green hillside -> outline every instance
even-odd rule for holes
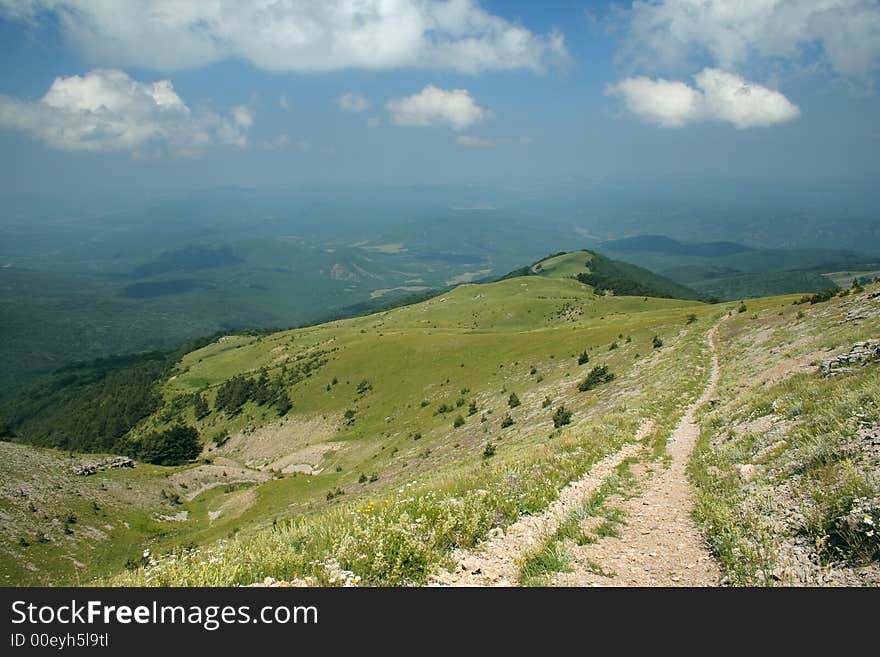
[[[714,297],[725,301],[774,295],[815,292],[848,287],[854,277],[864,276],[873,281],[877,267],[877,254],[830,248],[754,248],[730,242],[684,243],[664,236],[642,235],[600,243],[599,249],[615,258],[639,265],[699,292],[703,297]],[[847,272],[859,272],[854,275],[838,276]]]
[[[280,332],[223,335],[167,360],[92,364],[89,370],[56,379],[40,400],[65,411],[11,424],[14,443],[4,443],[0,508],[6,519],[0,538],[0,568],[9,584],[91,582],[163,585],[236,585],[261,581],[266,577],[338,583],[334,568],[350,571],[367,584],[423,584],[458,549],[472,548],[491,531],[546,508],[566,483],[580,477],[605,456],[633,444],[648,462],[664,457],[667,440],[685,407],[698,397],[708,377],[707,331],[726,313],[734,317],[739,330],[757,336],[765,325],[796,326],[802,345],[783,349],[786,332],[760,353],[798,353],[826,344],[843,345],[865,334],[859,326],[839,325],[839,318],[868,293],[812,305],[791,305],[799,296],[765,299],[744,305],[709,305],[689,300],[602,293],[576,279],[578,274],[601,275],[616,287],[655,284],[657,279],[627,280],[628,267],[607,267],[602,256],[582,252],[555,256],[533,265],[534,272],[488,284],[467,284],[421,302],[369,315]],[[74,466],[101,458],[71,451],[76,428],[52,432],[60,417],[115,403],[102,383],[152,368],[157,372],[142,394],[154,395],[153,407],[130,417],[131,427],[99,448],[131,453],[141,460],[134,469],[111,469],[89,476],[75,475]],[[176,427],[194,427],[202,445],[199,457],[170,467],[146,464],[182,433]],[[741,366],[726,359],[721,365],[726,389],[736,387]],[[632,444],[646,420],[653,430]]]
[[[535,263],[530,267],[516,270],[509,275],[537,275],[555,278],[573,278],[601,292],[632,296],[646,296],[662,298],[695,299],[700,298],[700,294],[692,289],[663,276],[629,263],[611,259],[601,254],[586,250],[581,250],[576,252],[556,254]]]
[[[639,370],[633,366],[666,354],[651,347],[657,333],[674,345],[689,312],[706,313],[710,308],[689,301],[595,294],[592,288],[573,279],[530,275],[489,284],[465,285],[420,303],[371,315],[266,335],[227,335],[169,362],[158,357],[98,363],[55,375],[44,388],[28,390],[28,403],[6,407],[20,415],[11,424],[17,440],[63,449],[112,449],[140,456],[142,442],[180,424],[196,427],[204,446],[201,464],[103,473],[84,479],[65,474],[78,499],[93,495],[102,509],[105,478],[126,479],[144,495],[126,509],[127,523],[143,528],[143,546],[162,551],[193,541],[209,541],[239,530],[253,530],[276,519],[306,514],[422,476],[465,472],[484,462],[481,455],[488,442],[498,445],[498,462],[540,447],[554,428],[550,416],[564,402],[580,421],[614,401],[603,391],[579,394],[577,386],[590,367],[578,364],[577,356],[586,350],[598,364],[607,364],[624,385]],[[121,567],[143,549],[101,553],[100,564],[93,564],[91,540],[76,527],[67,535],[62,517],[49,513],[42,530],[55,539],[43,544],[25,521],[33,516],[26,511],[4,536],[7,558],[33,564],[34,571],[21,572],[22,582],[60,582]],[[267,398],[246,397],[240,406],[217,408],[220,390],[230,391],[236,378],[255,384],[262,378],[267,382]],[[121,410],[113,381],[128,381],[124,408],[131,408],[131,430],[119,425],[104,433],[104,417],[95,409]],[[129,543],[130,533],[113,522],[103,545]],[[48,451],[43,458],[49,470],[67,469],[63,452]],[[280,417],[277,402],[282,390],[293,407]],[[206,402],[208,413],[196,417],[196,395]],[[61,567],[72,559],[87,565],[83,571]],[[85,418],[91,418],[80,443],[73,443]],[[174,517],[186,510],[186,521],[157,521],[156,517]],[[509,409],[509,394],[517,394],[522,405]],[[161,377],[154,385],[143,379],[153,373]],[[96,444],[85,439],[99,434],[107,437]],[[513,425],[500,426],[509,413]],[[140,407],[126,403],[144,397]]]

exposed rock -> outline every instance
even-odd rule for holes
[[[135,467],[135,463],[130,457],[118,456],[116,457],[109,457],[102,459],[78,464],[72,468],[72,472],[77,475],[86,476],[94,475],[98,472],[116,468],[131,468]]]
[[[852,371],[856,366],[860,366],[868,363],[880,361],[880,340],[876,339],[872,339],[855,343],[848,353],[839,355],[831,359],[823,361],[820,367],[820,371],[824,377],[834,376],[840,374]]]
[[[736,464],[735,467],[740,477],[743,481],[748,482],[752,481],[755,477],[756,473],[756,466],[753,464]]]

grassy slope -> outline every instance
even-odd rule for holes
[[[868,299],[868,293],[880,289],[874,284],[865,292],[814,305],[790,305],[767,299],[749,301],[747,312],[735,314],[723,327],[718,336],[721,375],[717,403],[702,414],[703,431],[690,472],[698,489],[698,515],[731,583],[741,585],[878,583],[876,565],[868,567],[871,552],[880,549],[877,539],[865,535],[866,526],[848,536],[839,523],[860,496],[876,501],[880,489],[878,453],[858,432],[880,422],[880,367],[876,363],[839,376],[822,379],[815,365],[829,355],[848,352],[854,342],[877,337],[877,299]],[[827,580],[824,568],[836,562],[840,579]],[[874,315],[866,319],[846,319],[851,312]]]
[[[187,490],[173,488],[169,475],[181,469],[141,468],[107,475],[130,481],[134,490],[150,491],[142,507],[128,509],[146,529],[139,546],[111,535],[102,545],[117,547],[99,555],[98,561],[77,557],[87,568],[76,571],[56,558],[45,560],[44,554],[71,552],[60,542],[20,547],[17,536],[4,536],[7,559],[39,565],[37,573],[20,573],[16,581],[70,581],[75,571],[84,579],[118,568],[148,546],[158,553],[193,541],[210,542],[239,530],[246,535],[277,520],[321,514],[326,508],[432,473],[454,487],[476,472],[483,477],[481,452],[488,441],[499,445],[497,461],[534,459],[552,429],[551,414],[561,400],[576,410],[576,420],[615,424],[614,436],[568,433],[573,450],[621,440],[636,416],[633,408],[615,417],[603,415],[615,401],[610,392],[632,386],[630,395],[648,400],[652,386],[635,386],[628,377],[645,376],[635,365],[652,361],[651,337],[661,333],[674,348],[687,313],[715,314],[717,309],[681,301],[594,295],[591,289],[573,280],[534,276],[485,285],[466,285],[423,303],[376,314],[262,337],[230,337],[187,355],[162,391],[169,405],[136,429],[147,432],[182,419],[195,423],[206,438],[226,429],[234,438],[223,448],[206,447],[205,456],[223,464],[262,467],[287,454],[330,442],[336,447],[315,464],[322,469],[318,476],[280,474],[261,484],[252,484],[248,499],[232,515],[224,513],[213,522],[207,517],[240,492],[218,487],[176,506],[156,495],[165,488],[186,495]],[[169,414],[171,400],[179,394],[202,390],[210,403],[215,386],[235,374],[267,367],[272,377],[283,365],[292,368],[318,351],[329,361],[289,390],[295,409],[281,421],[271,409],[248,404],[236,418],[215,412],[196,424],[188,407],[178,415]],[[607,363],[620,377],[605,392],[577,393],[575,388],[589,367],[578,367],[575,356],[587,347],[597,363]],[[503,431],[500,426],[511,390],[520,396],[523,406],[509,411],[517,423]],[[188,510],[186,523],[148,523],[157,513],[171,514]],[[682,390],[694,385],[681,363],[662,359],[663,365],[682,373]],[[359,484],[360,474],[379,474],[378,483]],[[354,424],[346,426],[341,417],[348,408],[356,411]],[[362,379],[370,380],[372,389],[360,395],[355,388]],[[435,414],[442,402],[456,408],[450,414]],[[460,413],[467,422],[455,430],[451,422]],[[327,494],[340,489],[346,494],[328,503]],[[102,475],[76,482],[97,486]],[[470,401],[476,401],[479,413],[467,416]],[[547,395],[555,401],[551,407],[541,408]],[[685,334],[696,341],[698,325]],[[613,341],[622,343],[619,349],[608,351]]]
[[[139,468],[106,474],[130,487],[140,502],[118,511],[143,535],[108,536],[97,553],[87,554],[98,542],[85,538],[75,552],[61,540],[21,548],[15,536],[3,535],[3,570],[15,583],[84,581],[121,569],[123,562],[148,547],[156,554],[174,552],[149,567],[110,579],[112,583],[191,584],[241,584],[271,576],[283,578],[311,576],[327,583],[331,567],[312,562],[333,560],[372,583],[422,582],[453,547],[472,545],[492,528],[544,507],[564,484],[634,435],[640,419],[651,418],[659,425],[655,448],[658,455],[680,412],[704,382],[706,357],[702,336],[721,313],[734,308],[682,301],[595,295],[590,288],[564,277],[528,276],[486,285],[466,285],[425,302],[363,317],[258,337],[231,336],[186,355],[162,391],[169,405],[137,429],[144,433],[182,419],[195,424],[189,407],[174,418],[170,403],[179,394],[202,391],[211,402],[215,386],[237,373],[293,368],[317,355],[328,361],[289,389],[294,409],[284,420],[250,402],[236,418],[213,412],[197,424],[204,437],[228,430],[233,438],[221,448],[206,447],[205,456],[224,466],[263,468],[269,481],[211,489],[175,506],[158,493],[172,487],[170,476],[196,468]],[[736,314],[722,338],[723,391],[735,390],[774,358],[811,348],[809,340],[838,340],[836,333],[817,338],[834,324],[828,310],[844,302],[836,300],[820,306],[791,306],[791,296],[749,302],[748,312]],[[316,476],[273,473],[286,455],[330,444],[335,448],[313,463],[322,471]],[[577,385],[592,365],[607,364],[618,378],[590,393],[577,393]],[[781,332],[737,343],[735,328],[760,326],[760,322],[776,322]],[[572,424],[555,431],[550,417],[560,403],[574,411]],[[155,523],[156,513],[189,512],[186,523]],[[4,495],[4,511],[24,516],[23,501]],[[86,500],[100,487],[104,474],[79,482],[95,488],[80,492]],[[590,364],[578,367],[576,356],[585,348],[592,355]],[[506,400],[515,391],[523,405],[509,410]],[[342,416],[347,409],[355,410],[354,424],[344,424]],[[195,552],[179,550],[192,541],[206,546]],[[665,339],[663,349],[650,348],[654,334]],[[504,430],[499,423],[508,412],[516,422]],[[365,378],[373,387],[359,394],[355,387]],[[66,554],[74,555],[86,568],[72,568]],[[454,408],[450,414],[435,413],[442,402]],[[488,443],[496,445],[494,457],[482,456]],[[843,339],[865,334],[863,328],[853,328]],[[454,429],[453,418],[460,413],[466,424]],[[471,400],[479,407],[475,416],[466,414]],[[66,513],[66,502],[59,501],[54,515]],[[376,473],[377,480],[360,483],[361,476]],[[801,335],[809,336],[805,344],[790,345]],[[550,268],[560,272],[565,259]]]

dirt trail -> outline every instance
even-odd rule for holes
[[[706,335],[712,356],[709,383],[699,399],[690,406],[669,439],[668,447],[671,463],[668,469],[659,464],[637,464],[631,468],[641,481],[641,494],[616,505],[627,513],[619,538],[603,538],[598,543],[571,548],[573,572],[557,574],[550,583],[560,586],[707,586],[719,584],[720,573],[691,517],[693,506],[692,491],[684,470],[699,434],[695,418],[696,410],[714,395],[720,372],[714,343],[717,325]],[[654,430],[653,421],[646,421],[641,426],[635,441],[596,464],[587,475],[563,489],[558,498],[545,512],[536,516],[524,516],[504,533],[500,530],[476,552],[461,551],[455,555],[456,566],[453,572],[442,572],[432,577],[432,584],[443,586],[517,586],[520,562],[541,545],[545,538],[554,533],[569,513],[588,500],[590,496],[625,459],[636,456],[643,447],[637,442]]]
[[[522,516],[504,532],[498,528],[488,541],[482,544],[478,553],[459,549],[453,556],[456,566],[453,572],[442,572],[430,578],[433,585],[448,586],[517,586],[520,560],[531,551],[538,547],[545,537],[553,533],[570,512],[583,504],[624,459],[635,456],[642,446],[636,443],[629,443],[619,451],[606,457],[593,466],[588,474],[563,488],[558,497],[542,514]],[[635,439],[640,440],[653,431],[653,422],[646,422],[641,425]]]
[[[715,344],[716,324],[707,335],[711,356],[711,370],[709,383],[700,398],[690,406],[670,437],[667,449],[672,461],[667,469],[660,464],[642,464],[632,469],[640,480],[641,493],[630,499],[619,500],[615,506],[626,513],[619,537],[605,538],[594,544],[572,548],[571,552],[574,557],[573,572],[561,573],[554,578],[553,584],[561,586],[716,586],[720,579],[720,570],[710,556],[702,535],[691,518],[694,505],[692,488],[686,476],[686,467],[699,435],[699,426],[694,419],[698,408],[713,396],[720,376]]]

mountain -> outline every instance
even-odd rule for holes
[[[612,455],[620,455],[602,494],[582,507],[567,535],[548,533],[546,549],[561,555],[575,539],[587,547],[627,530],[614,504],[652,486],[651,470],[662,467],[668,437],[709,384],[712,348],[718,356],[722,384],[696,452],[698,516],[729,575],[741,583],[758,582],[764,564],[745,562],[755,541],[770,532],[781,543],[832,531],[849,504],[829,481],[847,482],[873,467],[870,460],[833,464],[810,458],[806,444],[842,449],[821,427],[846,421],[847,409],[880,407],[875,365],[823,380],[808,364],[866,339],[876,310],[876,286],[843,296],[801,300],[800,295],[717,305],[689,300],[617,293],[625,287],[662,289],[662,279],[583,250],[545,258],[528,267],[527,274],[483,284],[464,284],[414,304],[296,329],[221,334],[171,354],[148,354],[136,359],[87,363],[62,371],[4,410],[6,442],[0,442],[0,491],[4,500],[0,568],[9,584],[93,581],[116,584],[238,585],[273,579],[330,584],[348,580],[389,586],[430,582],[455,550],[471,550],[490,535],[500,536],[523,515],[540,516],[570,482],[581,480]],[[817,522],[782,536],[781,522],[757,532],[753,523],[764,521],[741,510],[752,482],[773,499],[778,513],[794,513],[813,495]],[[524,554],[524,581],[551,581],[553,562]],[[795,493],[782,498],[775,477],[805,477]],[[133,469],[105,454],[83,454],[82,447],[134,455]],[[767,436],[756,423],[763,416],[775,428]],[[744,463],[755,478],[747,482],[736,473]]]
[[[684,256],[721,257],[754,250],[750,247],[733,242],[684,243],[662,235],[641,235],[638,236],[603,242],[601,247],[609,251],[624,253],[661,253]]]
[[[570,253],[562,252],[536,262],[530,266],[515,270],[505,277],[537,275],[559,278],[573,278],[598,290],[619,295],[646,296],[662,298],[699,299],[699,293],[670,279],[629,263],[614,260],[593,251],[582,250]]]
[[[848,286],[853,277],[867,277],[872,280],[880,267],[880,255],[833,248],[756,248],[733,242],[684,243],[665,236],[653,235],[640,235],[632,237],[602,242],[599,248],[612,257],[637,264],[694,290],[702,296],[730,300],[800,292],[817,292],[828,289],[838,289],[838,282]],[[848,278],[839,276],[838,272],[849,272]]]

